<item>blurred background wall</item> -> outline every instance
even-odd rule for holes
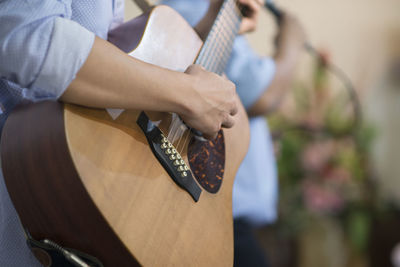
[[[354,0],[350,1],[340,0],[277,0],[275,3],[295,13],[304,25],[310,41],[315,47],[326,51],[331,61],[342,68],[352,80],[360,96],[366,118],[370,120],[376,127],[378,136],[375,141],[373,149],[373,162],[381,187],[383,195],[395,199],[400,203],[400,143],[397,139],[400,135],[400,81],[400,0]],[[271,24],[268,14],[263,14],[261,26],[257,33],[250,36],[252,42],[259,52],[265,51],[263,45],[267,31]],[[307,75],[309,67],[309,59],[306,55],[299,69],[299,79]]]

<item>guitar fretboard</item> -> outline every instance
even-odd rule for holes
[[[234,39],[239,30],[242,16],[238,8],[236,0],[225,0],[210,31],[202,48],[195,63],[201,65],[209,71],[219,74],[223,73],[230,56],[232,49]]]

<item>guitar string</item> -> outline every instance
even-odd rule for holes
[[[184,124],[181,121],[180,117],[176,114],[174,117],[175,130],[173,135],[172,138],[171,143],[174,143],[176,139],[177,135],[179,138],[179,133],[181,124]]]
[[[220,58],[217,65],[216,69],[218,74],[220,74],[222,71],[225,61],[226,54],[229,53],[229,47],[228,42],[230,38],[230,35],[228,31],[221,31],[221,41],[223,49],[221,55],[220,53]],[[224,28],[229,29],[227,22],[229,17],[229,13],[227,10],[226,15],[226,19],[222,21],[221,22],[221,27]]]
[[[227,23],[230,19],[229,15],[234,7],[235,3],[231,1],[227,2],[227,7],[228,8],[224,9],[223,17],[224,19],[220,21],[220,22],[218,26],[218,34],[216,38],[215,37],[215,41],[220,43],[221,45],[220,46],[222,50],[222,53],[217,54],[219,55],[213,63],[213,71],[219,74],[222,74],[223,70],[222,70],[221,66],[223,66],[223,62],[224,55],[229,49],[230,44],[227,45],[227,36],[228,36],[233,32],[231,28],[232,25],[227,24]]]
[[[211,33],[211,37],[215,37],[211,39],[211,44],[207,46],[207,50],[213,52],[215,56],[209,56],[207,60],[204,62],[202,62],[206,68],[207,69],[214,72],[218,74],[221,74],[220,68],[218,67],[219,63],[223,57],[223,51],[228,50],[226,44],[226,40],[221,40],[221,36],[225,38],[227,37],[223,34],[225,32],[227,28],[225,27],[221,27],[221,24],[225,21],[223,20],[219,20],[216,28]],[[223,13],[224,19],[226,16],[226,11],[224,15]]]
[[[222,74],[225,66],[230,55],[232,43],[233,39],[237,33],[238,27],[240,24],[240,18],[237,13],[238,11],[235,12],[235,6],[231,6],[223,11],[227,11],[223,14],[225,20],[221,20],[222,26],[223,31],[220,30],[221,26],[218,29],[217,33],[222,33],[216,37],[218,38],[213,39],[214,42],[218,42],[222,44],[223,52],[218,54],[216,58],[210,57],[215,60],[206,63],[211,63],[209,69],[219,74]],[[224,37],[222,39],[217,37],[220,36]]]
[[[218,33],[221,32],[220,27],[221,29],[221,24],[224,20],[221,20],[221,16],[225,20],[226,14],[228,9],[229,11],[229,1],[227,1],[225,6],[222,7],[221,15],[218,16],[216,20],[215,25],[211,30],[210,32],[210,36],[211,37],[206,40],[205,49],[205,53],[202,53],[202,57],[198,59],[201,59],[206,58],[206,61],[201,62],[204,67],[208,70],[211,71],[216,72],[216,68],[211,68],[214,66],[213,62],[218,61],[210,54],[213,53],[215,57],[216,53],[216,52],[221,49],[220,44],[220,39]],[[218,50],[214,49],[219,48],[220,49]]]
[[[172,139],[171,137],[175,126],[174,121],[174,113],[172,113],[171,116],[172,116],[170,125],[168,131],[167,139],[168,139],[171,143]]]
[[[211,32],[212,37],[215,37],[211,39],[212,43],[210,44],[214,45],[210,48],[213,48],[215,43],[221,43],[221,38],[219,38],[219,34],[220,32],[225,33],[225,32],[220,30],[221,26],[220,27],[221,23],[222,23],[226,22],[227,18],[229,21],[232,17],[228,15],[235,13],[234,8],[235,10],[235,2],[231,1],[227,3],[227,8],[224,9],[222,13],[223,20],[220,20],[215,23],[219,25],[215,28],[218,30]],[[206,58],[208,58],[212,60],[213,61],[208,61],[206,62],[207,66],[210,70],[219,73],[217,74],[222,74],[221,69],[216,67],[216,63],[221,62],[220,58],[215,58],[210,56]],[[211,52],[216,52],[212,50],[214,49],[209,49],[207,55]],[[237,15],[235,20],[240,22],[240,19]],[[224,30],[228,29],[228,31],[230,27],[222,27]],[[231,33],[235,33],[235,29],[231,29]],[[227,50],[225,46],[223,47],[225,52]]]
[[[222,42],[222,48],[216,46],[216,44],[219,40],[218,39],[220,38],[212,38],[211,47],[209,46],[210,42],[207,42],[205,49],[202,50],[207,52],[205,53],[203,52],[201,56],[203,58],[209,59],[211,58],[212,60],[208,62],[203,62],[203,65],[210,70],[216,72],[214,71],[219,70],[214,67],[213,69],[213,63],[218,60],[215,60],[217,57],[219,62],[221,57],[223,58],[223,55],[221,56],[221,49],[223,49],[222,51],[226,50],[225,46],[225,42]],[[220,30],[221,26],[220,25],[226,20],[223,20],[219,19],[216,23],[217,27],[216,31],[214,26],[212,29],[212,34],[213,36],[215,32],[220,32],[224,33],[225,32]],[[211,51],[215,50],[215,48],[218,48],[217,53],[218,56],[215,58],[207,55],[209,55]],[[176,132],[180,131],[179,130],[179,127],[175,127],[173,131],[173,134],[172,141],[174,141],[176,136]],[[178,148],[182,138],[179,138],[178,144],[177,146]],[[226,13],[230,12],[228,8],[227,8],[223,10],[228,10],[228,12],[224,12]],[[223,37],[227,38],[226,37],[225,34]],[[224,13],[223,16],[222,16],[223,18],[225,14]]]
[[[208,70],[211,71],[209,68],[209,63],[214,59],[211,55],[211,53],[216,52],[215,49],[217,42],[215,35],[216,35],[217,27],[219,23],[219,19],[220,17],[219,15],[216,19],[215,24],[211,29],[209,35],[210,36],[206,39],[204,51],[205,49],[205,52],[202,58],[197,60],[197,63],[199,63]]]
[[[240,15],[238,12],[237,0],[232,1],[226,0],[221,8],[220,15],[219,13],[214,25],[210,31],[211,40],[208,36],[205,43],[196,62],[201,64],[206,69],[221,75],[223,72],[231,52],[233,39],[238,30],[238,25],[240,25]],[[185,149],[186,143],[191,133],[192,128],[188,127],[188,133],[184,139],[181,152],[179,150],[179,146],[181,142],[182,138],[185,134],[180,136],[176,147],[178,152],[181,153]],[[174,141],[177,132],[179,132],[179,126],[174,129],[173,137],[171,141]],[[232,16],[233,13],[236,23],[235,23]],[[212,52],[215,56],[210,56]],[[205,62],[201,62],[205,58]],[[179,123],[180,119],[178,119]]]
[[[210,47],[210,43],[209,41],[207,42],[206,40],[205,48],[203,48],[203,51],[206,51],[202,53],[201,58],[205,58],[204,57],[207,59],[206,62],[202,62],[203,67],[207,68],[205,69],[210,69],[209,60],[212,57],[208,55],[212,51],[216,44],[216,42],[211,42],[212,47]],[[215,27],[212,27],[211,32],[210,30],[211,36],[214,35],[215,29]],[[185,139],[184,146],[183,144],[182,150],[182,152],[185,147],[185,143],[187,142],[188,134]],[[179,138],[179,139],[177,147],[178,148],[182,138]],[[215,24],[218,25],[220,20],[217,19]],[[177,150],[181,153],[180,149]],[[213,40],[214,38],[210,39]],[[174,135],[175,137],[175,132]],[[209,38],[208,40],[210,40]],[[189,130],[191,130],[190,128]]]
[[[176,150],[180,153],[182,152],[179,152],[179,146],[182,139],[182,136],[184,136],[186,131],[187,131],[188,127],[182,122],[180,124],[180,129],[181,127],[182,134],[178,141],[178,144],[176,146]],[[182,151],[183,153],[183,150]]]
[[[169,131],[173,133],[167,136],[168,140],[173,144],[176,136],[177,130],[176,130],[179,126],[180,120],[178,115],[174,113],[172,115],[171,130]],[[172,136],[172,137],[169,136],[173,135]]]
[[[189,130],[189,133],[188,131],[184,140],[184,142],[182,146],[182,152],[181,150],[180,155],[184,150],[186,146],[186,142],[188,141],[190,136],[191,136],[191,132]]]
[[[236,27],[232,27],[232,23],[231,25],[224,23],[227,17],[228,21],[233,23],[233,17],[228,15],[236,14],[233,10],[236,8],[235,4],[236,0],[233,5],[233,9],[231,3],[231,8],[223,8],[220,17],[226,18],[225,20],[217,19],[215,25],[210,32],[211,39],[206,40],[205,48],[204,48],[199,57],[199,59],[204,59],[206,56],[206,62],[202,62],[204,67],[209,70],[217,73],[222,75],[224,66],[226,63],[230,54],[233,38],[237,31],[240,21],[240,17],[236,15]],[[187,140],[190,135],[187,134],[184,142],[182,147],[182,151],[184,151]],[[208,55],[214,51],[215,57]],[[225,30],[230,29],[228,33],[221,30],[221,28]],[[233,2],[228,0],[226,5],[229,7],[229,3]],[[178,148],[182,138],[180,138],[177,146]],[[222,35],[218,35],[216,34],[222,32]],[[223,37],[221,42],[221,38],[217,38],[221,36]],[[224,53],[220,53],[222,49]],[[217,46],[218,42],[221,45]]]
[[[202,58],[211,59],[213,58],[209,56],[207,58],[207,55],[211,53],[210,52],[214,50],[215,52],[216,44],[218,42],[213,41],[215,42],[211,42],[211,48],[210,46],[210,42],[208,42],[206,46],[204,51],[208,52],[203,54]],[[213,62],[209,60],[208,59],[207,63],[203,63],[203,67],[211,71],[213,70],[212,68]],[[191,134],[186,134],[184,141],[182,145],[182,150],[181,148],[180,154],[186,147],[186,143],[188,142],[190,135]],[[179,147],[180,141],[179,139],[178,146],[176,147]]]

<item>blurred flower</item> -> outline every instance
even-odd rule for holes
[[[336,184],[343,184],[349,182],[351,179],[351,174],[349,170],[343,167],[335,167],[328,170],[325,176],[326,180],[333,182]]]
[[[340,195],[335,189],[335,188],[331,186],[318,184],[308,181],[306,181],[303,186],[304,200],[306,207],[312,212],[322,214],[331,213],[335,213],[341,210],[344,206],[344,201]]]
[[[322,51],[313,71],[312,80],[304,84],[298,84],[293,91],[293,97],[290,108],[285,112],[278,112],[269,117],[271,129],[276,132],[275,138],[280,183],[279,202],[280,221],[284,227],[293,233],[300,231],[307,223],[308,219],[319,218],[329,218],[343,222],[342,226],[350,235],[353,241],[352,246],[366,250],[369,232],[368,223],[371,214],[377,211],[379,198],[375,187],[371,185],[369,163],[368,153],[373,137],[373,131],[366,125],[354,130],[353,108],[347,92],[341,89],[332,88],[329,79],[331,75],[327,67],[331,57],[326,51]],[[396,260],[399,252],[394,252]]]
[[[307,145],[302,153],[301,163],[305,170],[310,171],[316,172],[317,171],[321,171],[323,167],[327,164],[334,154],[335,146],[334,142],[330,140],[325,141],[318,141],[314,143]]]
[[[318,113],[320,112],[309,112],[305,114],[304,114],[300,120],[305,127],[309,129],[317,129],[321,127],[322,121],[321,114]]]
[[[330,63],[331,59],[331,55],[329,51],[325,49],[321,49],[317,52],[319,53],[320,61],[319,63],[323,66],[327,66]]]

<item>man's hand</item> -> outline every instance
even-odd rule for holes
[[[257,25],[259,13],[260,9],[263,4],[263,0],[239,0],[239,6],[244,16],[239,30],[239,34],[242,34],[248,32],[254,31]],[[203,18],[195,27],[196,32],[198,33],[202,40],[205,40],[212,26],[217,15],[220,10],[222,3],[223,5],[223,0],[210,0],[210,4],[208,10],[206,14]]]
[[[191,127],[203,133],[205,138],[214,138],[222,127],[228,128],[232,127],[237,119],[235,115],[240,107],[234,84],[225,78],[207,71],[199,65],[192,65],[183,73],[166,69],[132,58],[105,40],[96,37],[93,47],[86,61],[71,84],[61,97],[60,100],[67,103],[72,103],[90,107],[109,108],[116,108],[153,111],[172,112],[179,114],[184,121]]]
[[[240,34],[253,31],[255,30],[257,26],[259,13],[263,4],[263,0],[239,0],[238,3],[243,16],[242,22],[240,26],[239,33]],[[219,10],[220,7],[223,1],[221,0],[210,0],[210,4],[209,11],[212,10]]]
[[[192,65],[184,72],[191,76],[193,89],[197,97],[187,100],[190,102],[189,107],[189,112],[184,114],[180,114],[185,123],[191,127],[203,133],[205,137],[210,139],[215,138],[221,127],[230,128],[235,124],[235,115],[238,111],[238,98],[236,94],[235,85],[230,81],[225,78],[213,73],[207,71],[199,65]]]
[[[255,30],[257,26],[259,14],[262,6],[263,4],[263,0],[239,0],[239,4],[241,8],[243,11],[242,12],[244,16],[241,23],[239,31],[239,34],[244,34],[242,33],[250,32]]]

